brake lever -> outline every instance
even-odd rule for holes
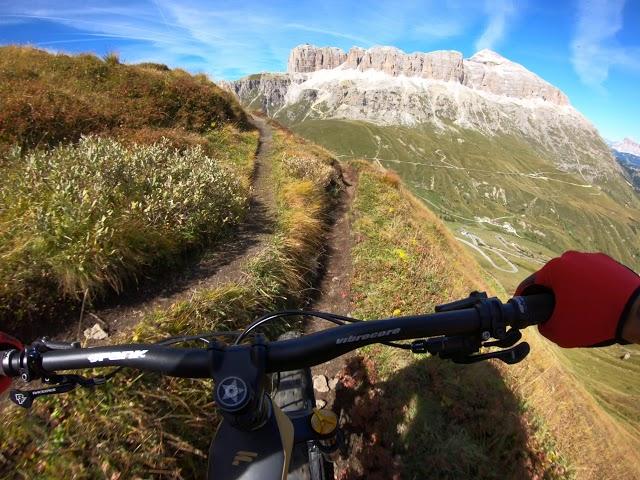
[[[55,386],[33,390],[11,390],[9,396],[10,400],[15,404],[23,408],[30,409],[35,399],[42,396],[67,393],[79,386],[85,388],[91,388],[106,383],[106,377],[85,378],[77,375],[64,375],[60,376],[57,375],[43,378],[44,383],[56,384]]]
[[[484,342],[482,346],[485,347],[499,347],[503,348],[510,347],[516,344],[522,337],[522,333],[518,329],[512,328],[506,334],[504,338],[494,341]]]
[[[472,355],[456,356],[449,357],[454,363],[463,364],[470,364],[494,358],[511,365],[518,363],[526,357],[530,351],[530,347],[527,342],[523,342],[513,347],[493,352]]]

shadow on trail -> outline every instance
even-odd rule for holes
[[[548,459],[523,419],[519,401],[506,387],[497,368],[490,363],[460,366],[432,358],[416,361],[397,371],[386,382],[376,382],[373,362],[360,356],[350,358],[341,375],[340,386],[337,390],[334,411],[340,412],[345,423],[344,430],[350,440],[348,466],[337,478],[341,480],[368,479],[499,479],[556,478],[563,470]]]

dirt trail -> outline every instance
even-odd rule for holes
[[[174,275],[169,272],[156,280],[146,281],[139,289],[132,289],[119,297],[116,305],[98,306],[85,313],[81,330],[90,327],[97,322],[108,330],[110,336],[128,330],[138,323],[148,313],[159,308],[165,308],[178,301],[189,298],[198,290],[212,288],[223,283],[239,280],[243,274],[243,267],[263,249],[273,233],[275,202],[275,198],[269,182],[273,133],[270,126],[264,119],[252,116],[252,123],[260,132],[259,146],[256,154],[251,198],[247,215],[230,238],[220,243],[214,244],[209,251],[204,252],[189,261],[187,265]],[[77,336],[78,324],[77,318],[71,329],[63,333],[68,338]]]
[[[349,315],[351,309],[350,290],[352,268],[351,253],[352,242],[351,233],[351,218],[349,214],[355,193],[357,178],[357,173],[348,166],[343,173],[346,186],[338,207],[334,213],[334,222],[332,230],[327,241],[327,250],[325,264],[325,271],[318,287],[318,296],[309,304],[309,309],[320,311],[325,311],[342,315]],[[312,372],[313,376],[324,375],[330,380],[335,377],[342,369],[347,359],[352,354],[343,356],[313,368]],[[335,325],[319,320],[309,321],[306,327],[306,333],[312,333],[327,328],[331,328]],[[316,392],[316,398],[331,404],[334,398],[334,392],[331,390],[327,392]]]

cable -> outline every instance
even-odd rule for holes
[[[326,320],[338,325],[343,325],[347,322],[353,323],[363,321],[355,318],[330,313],[313,311],[291,310],[286,310],[265,315],[259,318],[247,326],[243,332],[238,337],[234,343],[236,345],[240,344],[241,341],[244,340],[249,333],[261,325],[277,318],[289,317],[291,316],[314,317]]]
[[[166,346],[189,341],[201,340],[207,344],[211,342],[206,338],[210,338],[224,336],[229,336],[236,337],[242,334],[240,331],[218,331],[212,332],[199,334],[188,336],[180,336],[170,337],[161,341],[157,342],[156,345]]]
[[[259,318],[250,324],[242,331],[217,331],[187,336],[178,336],[170,337],[155,343],[155,345],[163,346],[167,346],[190,341],[200,340],[206,343],[211,343],[206,339],[217,337],[226,336],[237,337],[233,345],[238,345],[251,331],[268,322],[277,318],[296,316],[320,318],[331,322],[337,325],[343,325],[347,323],[353,323],[362,322],[363,320],[331,313],[314,311],[290,310],[286,310],[265,315]],[[393,342],[379,342],[387,346],[401,349],[410,350],[410,345]],[[102,377],[108,380],[112,378],[125,367],[119,367]]]
[[[313,311],[291,310],[286,310],[265,315],[259,318],[247,326],[243,332],[236,338],[234,345],[238,345],[251,331],[268,322],[274,319],[293,316],[312,317],[323,319],[331,322],[337,325],[343,325],[346,323],[355,323],[362,322],[363,320],[350,317],[325,312]],[[379,342],[385,345],[401,349],[410,350],[412,346],[394,342]]]

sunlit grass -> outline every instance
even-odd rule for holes
[[[180,131],[201,134],[226,124],[234,123],[244,127],[248,127],[246,114],[230,93],[219,88],[203,75],[193,76],[180,69],[171,70],[163,66],[139,66],[122,64],[113,53],[102,59],[89,54],[79,55],[52,54],[34,48],[18,46],[0,47],[0,102],[3,111],[0,120],[0,152],[17,143],[23,148],[45,147],[78,140],[81,135],[103,133],[118,135],[134,134],[139,129],[173,129],[177,135]]]
[[[166,141],[150,145],[124,146],[115,140],[103,138],[84,138],[77,145],[57,147],[49,152],[38,151],[10,158],[0,182],[0,307],[1,317],[28,315],[41,308],[48,294],[59,294],[66,299],[77,299],[86,292],[92,298],[108,290],[120,292],[127,282],[151,266],[175,264],[175,256],[190,248],[212,242],[243,217],[249,189],[231,167],[205,154],[199,145],[182,151],[171,148]]]
[[[363,464],[365,472],[376,473],[385,478],[395,474],[403,478],[570,478],[572,474],[556,451],[551,438],[527,411],[520,398],[510,392],[499,370],[492,364],[459,365],[426,356],[415,356],[379,345],[367,348],[367,374],[377,378],[377,382],[362,391],[349,414],[358,417],[358,424],[364,424],[363,445],[350,455]],[[495,294],[501,293],[486,276],[472,257],[462,249],[439,219],[429,211],[403,187],[396,175],[362,163],[357,163],[360,173],[353,209],[353,281],[354,315],[360,318],[374,318],[432,312],[435,305],[464,297],[472,290],[483,290]]]
[[[208,446],[220,420],[211,401],[211,382],[164,378],[156,375],[127,372],[117,377],[105,387],[92,392],[83,391],[37,401],[29,415],[10,406],[0,416],[0,477],[7,475],[17,478],[201,478],[205,475]],[[325,169],[322,165],[332,165],[332,159],[321,150],[303,143],[283,131],[275,131],[270,183],[273,188],[276,204],[276,231],[264,250],[247,264],[242,281],[196,292],[191,298],[147,315],[134,331],[133,338],[118,338],[119,341],[151,341],[171,335],[240,328],[259,315],[274,309],[299,306],[308,294],[317,271],[328,226],[328,213],[340,188],[339,173],[335,168]],[[319,164],[306,166],[322,175],[291,174],[292,157]]]

